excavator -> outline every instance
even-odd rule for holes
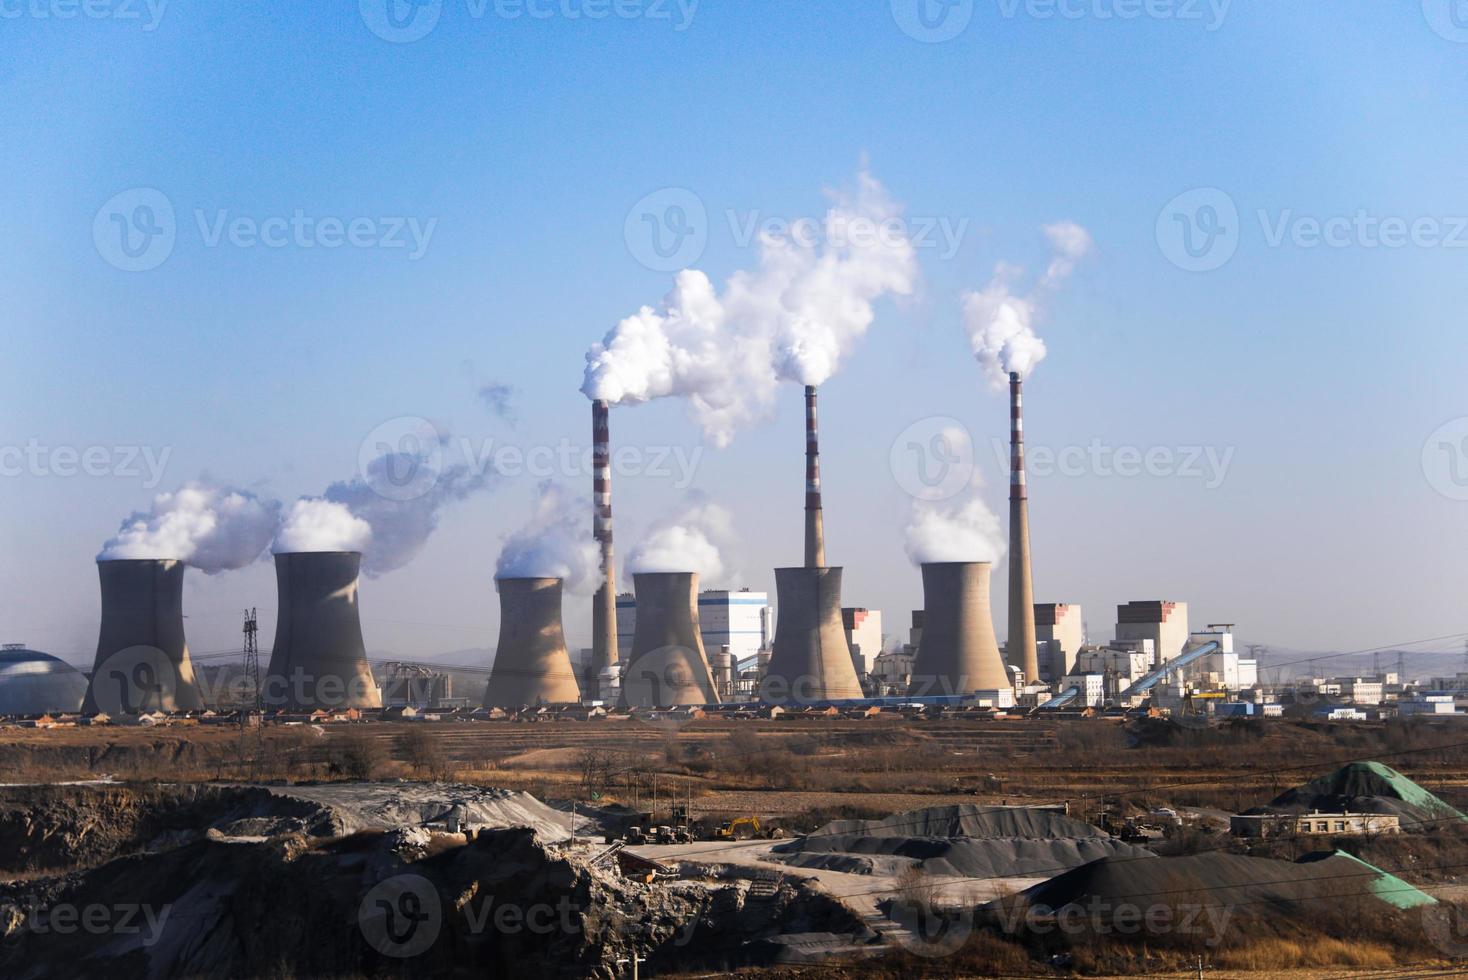
[[[750,815],[736,818],[726,822],[716,828],[713,835],[716,840],[745,840],[757,838],[766,839],[778,839],[786,836],[781,828],[772,828],[766,831],[762,828],[758,817]]]

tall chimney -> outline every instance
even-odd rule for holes
[[[778,616],[771,659],[760,687],[761,699],[769,703],[807,703],[864,697],[844,631],[840,597],[842,568],[776,568]]]
[[[278,592],[278,607],[275,637],[263,692],[266,709],[297,711],[345,708],[381,708],[381,694],[368,666],[359,613],[358,588],[361,552],[320,552],[316,553],[280,553],[275,555]]]
[[[101,621],[93,672],[82,708],[87,714],[136,715],[154,711],[170,712],[200,710],[205,706],[195,676],[184,632],[182,601],[185,564],[176,560],[106,560],[97,562],[101,593]]]
[[[483,701],[485,707],[515,708],[545,704],[575,704],[580,697],[562,625],[562,580],[555,578],[506,578],[497,580],[501,611],[499,637],[492,669]]]
[[[911,696],[950,695],[1011,688],[1012,682],[999,651],[993,627],[990,605],[990,564],[986,562],[942,562],[921,565],[924,593],[923,627],[913,667],[910,691]]]
[[[637,604],[636,625],[632,651],[622,675],[621,704],[627,707],[665,707],[712,704],[719,702],[701,635],[700,621],[697,609],[698,577],[694,572],[675,573],[638,573],[633,575]]]
[[[593,404],[593,452],[594,536],[600,547],[600,564],[603,580],[595,595],[593,609],[593,650],[589,691],[594,691],[604,671],[618,663],[619,655],[616,618],[616,595],[612,529],[609,418],[609,402],[597,399]]]
[[[1028,684],[1039,680],[1031,568],[1027,491],[1023,448],[1022,383],[1020,375],[1016,372],[1010,374],[1011,398],[1010,558],[1009,565],[1009,618],[1006,650],[1010,664],[1021,669]]]
[[[805,517],[805,550],[804,567],[809,568],[823,568],[826,564],[824,540],[817,423],[817,390],[815,386],[805,386],[806,417],[806,494]]]

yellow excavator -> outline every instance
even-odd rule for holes
[[[768,831],[764,831],[757,816],[744,816],[725,822],[714,830],[714,838],[718,840],[745,840],[757,838],[775,839],[784,837],[784,831],[779,828],[772,828]]]

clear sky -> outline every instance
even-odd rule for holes
[[[963,231],[918,249],[921,282],[913,298],[879,303],[876,323],[822,395],[828,559],[846,567],[846,604],[880,608],[899,633],[922,591],[901,544],[909,498],[888,460],[908,426],[951,416],[971,432],[988,505],[1004,513],[1007,408],[967,351],[959,296],[986,285],[998,260],[1044,267],[1044,224],[1069,219],[1089,230],[1096,248],[1046,306],[1048,356],[1026,388],[1029,445],[1085,461],[1030,479],[1036,599],[1084,603],[1093,637],[1109,637],[1116,603],[1147,597],[1188,600],[1195,622],[1237,621],[1241,638],[1306,649],[1356,648],[1464,630],[1468,463],[1464,366],[1468,361],[1468,14],[1443,1],[1194,4],[1193,0],[982,0],[914,9],[918,0],[706,0],[694,9],[661,0],[537,0],[535,18],[502,0],[354,4],[0,0],[0,373],[0,636],[87,663],[96,642],[98,546],[155,493],[204,476],[290,501],[355,474],[363,440],[395,417],[424,416],[478,445],[585,445],[590,413],[579,388],[587,346],[673,283],[636,236],[638,202],[664,188],[682,188],[704,211],[697,265],[717,281],[756,260],[745,222],[821,214],[824,189],[849,185],[865,162],[918,225]],[[491,580],[502,539],[528,518],[538,482],[526,474],[444,510],[441,527],[414,562],[362,586],[369,649],[413,656],[492,645],[498,616]],[[799,563],[803,466],[799,391],[788,385],[774,416],[721,450],[705,447],[691,485],[731,509],[739,535],[728,585],[773,590],[772,566]],[[191,573],[186,599],[195,651],[236,647],[239,609],[259,605],[266,645],[274,625],[274,575],[267,564],[212,577]],[[613,412],[618,444],[697,451],[703,435],[673,400]],[[619,478],[615,501],[622,552],[685,492],[672,477]],[[296,214],[358,223],[360,243],[325,248],[330,226],[267,248],[248,229],[284,228]],[[113,213],[160,228],[159,197],[173,210],[172,240],[138,256],[119,252]],[[1116,476],[1107,452],[1157,450],[1152,475]],[[61,448],[104,450],[106,475],[69,475]],[[514,426],[488,411],[477,390],[493,382],[513,386]],[[573,598],[565,611],[573,645],[586,642],[590,602]],[[168,455],[156,488],[126,447]],[[1216,480],[1187,447],[1205,447],[1229,463]],[[993,601],[1003,635],[1003,567]],[[221,218],[251,222],[215,237]]]

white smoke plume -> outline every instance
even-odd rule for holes
[[[269,544],[279,519],[281,505],[278,501],[262,500],[247,491],[190,481],[174,492],[157,495],[148,511],[135,513],[123,522],[117,535],[104,544],[97,560],[150,559],[180,559],[210,575],[247,566],[259,558]]]
[[[1005,552],[1004,536],[999,520],[977,496],[950,506],[916,501],[904,532],[906,553],[915,565],[933,562],[994,562]]]
[[[439,435],[414,449],[388,452],[367,462],[358,477],[330,484],[320,497],[303,498],[291,508],[272,549],[277,552],[363,551],[362,572],[372,578],[404,566],[417,556],[437,527],[444,508],[492,486],[494,474],[459,463],[445,465],[442,454],[449,436]]]
[[[1006,262],[997,263],[992,281],[984,290],[966,292],[963,297],[964,320],[973,351],[996,388],[1002,387],[1012,371],[1026,378],[1046,355],[1046,345],[1036,332],[1043,300],[1070,276],[1078,262],[1092,250],[1093,243],[1088,231],[1073,222],[1060,222],[1043,228],[1053,253],[1047,268],[1028,295],[1016,295],[1015,287],[1023,272],[1022,268]]]
[[[373,529],[369,523],[356,516],[343,504],[320,498],[303,498],[294,502],[287,511],[271,549],[276,553],[355,551],[367,552],[372,541]]]
[[[507,537],[497,563],[496,578],[562,578],[566,590],[579,594],[592,594],[601,583],[598,548],[592,537],[588,516],[591,510],[590,502],[575,497],[558,484],[546,480],[538,486],[534,514],[527,525]]]
[[[626,561],[627,569],[633,573],[655,573],[695,572],[706,582],[723,578],[726,571],[724,554],[734,536],[732,514],[700,493],[690,493],[678,511],[655,523],[641,542],[630,551]]]
[[[636,404],[663,397],[686,397],[692,416],[715,445],[726,446],[740,427],[769,415],[780,380],[817,386],[832,376],[874,320],[873,302],[886,295],[909,295],[918,276],[914,248],[900,219],[901,210],[875,178],[863,171],[854,193],[835,195],[817,234],[762,235],[758,268],[733,273],[721,295],[703,271],[683,270],[660,308],[645,307],[622,321],[587,353],[583,394],[615,404]]]

